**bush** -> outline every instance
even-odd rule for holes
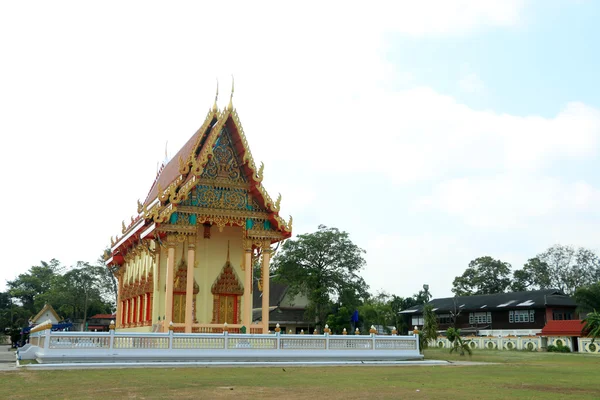
[[[567,353],[571,352],[570,348],[566,346],[558,344],[557,346],[553,345],[548,345],[547,350],[548,352],[552,352]]]

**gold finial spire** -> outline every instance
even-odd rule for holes
[[[228,264],[230,261],[230,242],[228,239],[227,255],[227,260],[226,260]]]
[[[217,104],[218,96],[219,92],[219,88],[218,79],[217,80],[216,93],[214,102],[213,107],[213,112],[217,112],[218,109]]]
[[[228,106],[228,110],[233,110],[233,105],[232,100],[234,92],[234,78],[232,74],[232,88],[230,96],[230,101]]]

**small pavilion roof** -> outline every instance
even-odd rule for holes
[[[59,316],[54,309],[50,304],[45,304],[44,306],[37,315],[32,318],[32,323],[36,324],[38,320],[45,312],[49,311],[55,317],[57,321],[61,321]]]

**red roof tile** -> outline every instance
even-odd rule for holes
[[[186,143],[170,161],[161,170],[158,176],[154,182],[146,199],[144,205],[150,204],[158,195],[158,184],[160,183],[161,188],[164,190],[180,175],[179,170],[179,160],[180,156],[186,162],[198,138],[203,133],[198,130]]]
[[[551,320],[545,325],[540,334],[542,336],[581,336],[581,332],[584,326],[583,322],[580,320]]]
[[[114,319],[116,318],[116,314],[97,314],[93,316],[88,319]]]

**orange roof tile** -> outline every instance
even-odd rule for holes
[[[545,325],[540,334],[542,336],[581,336],[581,332],[584,326],[583,322],[580,320],[551,320]]]
[[[149,205],[158,195],[158,184],[164,190],[180,175],[179,170],[179,160],[180,156],[186,162],[191,152],[194,148],[199,138],[204,133],[200,128],[184,145],[170,161],[165,165],[161,169],[158,176],[155,180],[144,203],[145,206]]]

